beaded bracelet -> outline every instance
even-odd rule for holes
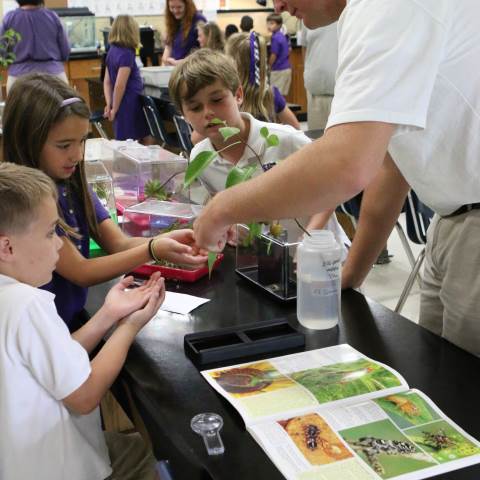
[[[149,240],[148,247],[149,254],[153,261],[157,262],[155,263],[160,263],[160,261],[155,254],[153,246],[154,242],[157,239],[153,238]]]

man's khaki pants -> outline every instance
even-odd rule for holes
[[[464,214],[448,218],[442,218],[436,215],[429,228],[427,236],[426,258],[421,302],[419,323],[424,327],[477,356],[480,356],[480,210],[473,210]]]

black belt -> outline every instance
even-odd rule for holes
[[[462,206],[450,214],[444,216],[444,218],[448,218],[460,215],[466,213],[470,212],[471,210],[480,209],[480,203],[472,203],[470,204],[466,204]]]

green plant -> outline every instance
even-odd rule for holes
[[[167,192],[165,188],[165,183],[161,184],[159,180],[151,179],[146,182],[144,186],[144,193],[146,198],[152,198],[165,201],[170,199],[171,193]]]
[[[13,29],[8,29],[0,37],[0,66],[6,68],[15,61],[16,57],[15,53],[13,51],[14,46],[21,40],[21,35]]]
[[[236,166],[232,167],[226,179],[225,189],[251,179],[259,167],[265,172],[274,166],[274,164],[264,164],[260,155],[245,141],[237,135],[241,132],[238,128],[228,126],[222,119],[214,118],[211,123],[224,126],[219,129],[224,142],[236,136],[238,140],[217,151],[204,151],[199,153],[190,163],[185,174],[184,189],[191,185],[222,151],[229,149],[235,145],[242,144],[252,152],[257,160],[258,165],[251,165],[243,168]],[[251,245],[255,237],[259,237],[262,233],[262,224],[257,222],[253,222],[248,224],[249,233],[243,242],[245,246]],[[270,133],[267,127],[261,127],[260,134],[264,139],[267,148],[279,146],[279,139],[277,135]],[[283,228],[278,221],[270,223],[269,234],[277,239],[281,235]],[[310,235],[299,222],[296,218],[295,221],[299,227],[305,234]],[[210,255],[215,255],[209,253],[209,266],[210,264]]]

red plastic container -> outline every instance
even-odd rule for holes
[[[146,277],[150,276],[153,272],[160,272],[165,279],[173,279],[188,282],[194,282],[208,274],[208,266],[204,266],[200,268],[192,270],[188,269],[175,268],[151,264],[145,264],[133,270],[133,273],[139,276]],[[213,268],[216,268],[223,258],[223,254],[218,254],[215,262]]]

